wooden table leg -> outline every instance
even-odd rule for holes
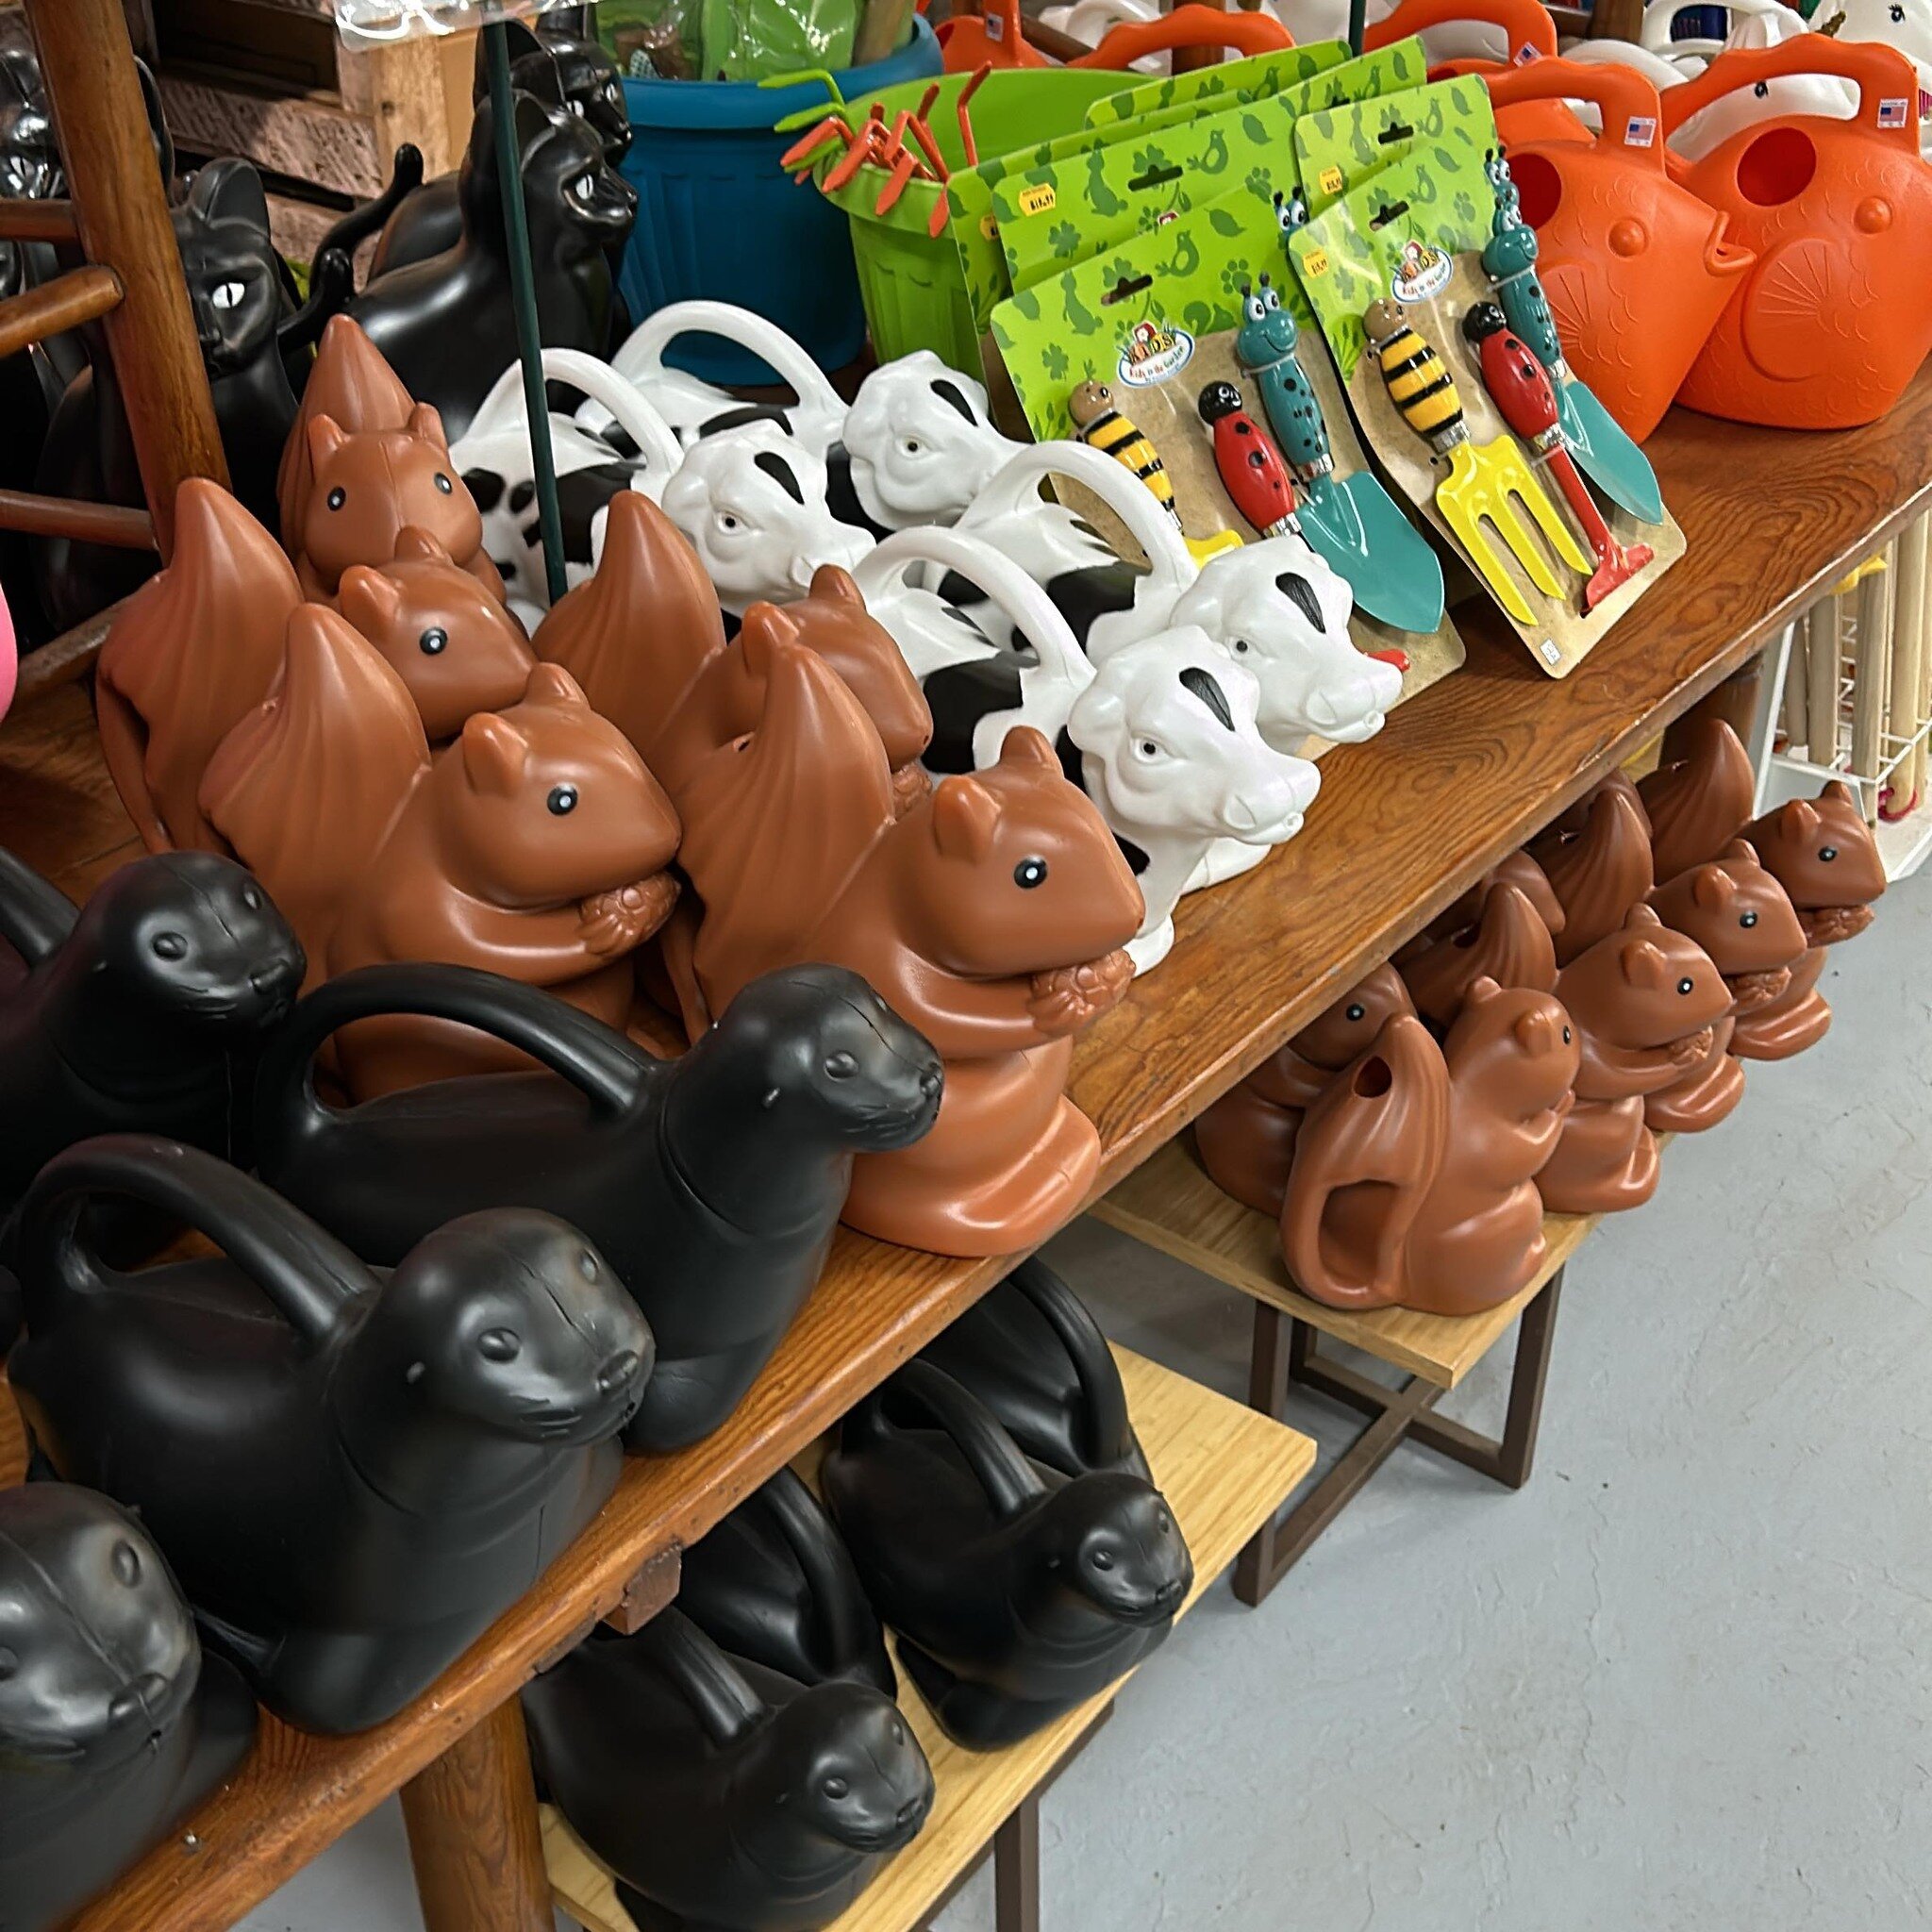
[[[1040,1932],[1040,1824],[1038,1793],[1033,1793],[1021,1803],[995,1833],[994,1845],[996,1932]]]
[[[514,1697],[477,1725],[402,1790],[402,1801],[425,1932],[551,1932],[555,1922],[541,1838],[535,1790],[520,1704]]]

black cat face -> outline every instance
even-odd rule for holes
[[[1113,1621],[1135,1626],[1153,1626],[1170,1620],[1178,1610],[1194,1577],[1191,1557],[1165,1499],[1151,1485],[1133,1475],[1105,1474],[1081,1476],[1056,1492],[1050,1506],[1072,1536],[1072,1546],[1061,1555],[1058,1574],[1065,1587]]]
[[[10,1762],[101,1774],[144,1751],[183,1711],[199,1678],[199,1650],[189,1615],[158,1552],[133,1522],[102,1496],[62,1484],[33,1484],[0,1494],[0,1778]]]
[[[8,199],[49,197],[60,192],[61,162],[36,58],[27,49],[10,48],[0,54],[0,195]]]
[[[637,193],[608,163],[598,139],[585,120],[525,92],[515,96],[516,124],[533,243],[540,253],[547,247],[566,260],[601,253],[610,242],[627,233],[636,212]],[[487,136],[488,108],[480,116],[470,152],[475,158]]]
[[[291,929],[251,874],[231,860],[208,853],[168,853],[136,860],[106,880],[84,908],[74,941],[122,1012],[144,1020],[214,1034],[264,1027],[284,1016],[299,990],[307,961]]]
[[[762,1035],[765,1061],[759,1070],[765,1111],[803,1123],[808,1131],[858,1151],[883,1151],[908,1145],[929,1129],[938,1113],[943,1087],[943,1063],[924,1037],[897,1017],[860,977],[841,970],[815,965],[773,974],[745,988],[720,1024],[725,1040],[741,1030]]]
[[[265,195],[258,176],[250,163],[231,158],[210,162],[196,175],[188,199],[173,217],[204,361],[211,376],[245,368],[273,347],[284,303],[279,262],[270,235]]]
[[[556,1218],[530,1210],[463,1216],[425,1238],[399,1267],[369,1325],[392,1329],[389,1342],[406,1357],[397,1400],[415,1399],[516,1440],[563,1447],[607,1441],[636,1412],[655,1358],[651,1333],[611,1269],[579,1234]]]
[[[930,1766],[895,1704],[873,1688],[845,1683],[821,1685],[782,1707],[776,1722],[797,1753],[791,1802],[821,1839],[857,1852],[882,1856],[900,1849],[917,1834],[930,1811],[936,1790]]]

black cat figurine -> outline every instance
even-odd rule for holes
[[[945,1372],[988,1407],[1026,1456],[1068,1477],[1097,1471],[1123,1472],[1151,1482],[1151,1472],[1130,1422],[1117,1361],[1089,1311],[1058,1274],[1036,1256],[1023,1263],[921,1351],[921,1357]]]
[[[43,1162],[78,1140],[111,1131],[154,1131],[225,1155],[244,1155],[249,1085],[258,1043],[293,1004],[307,963],[293,933],[253,876],[232,860],[208,853],[177,852],[139,858],[108,875],[81,909],[13,856],[0,849],[0,935],[25,961],[26,974],[0,991],[0,1228]]]
[[[525,1688],[522,1697],[538,1774],[550,1797],[593,1854],[617,1874],[619,1900],[646,1932],[815,1932],[832,1923],[924,1824],[935,1795],[931,1769],[896,1706],[873,1687],[841,1680],[808,1687],[724,1653],[674,1607],[625,1640],[595,1636]]]
[[[683,1554],[676,1605],[722,1649],[807,1685],[846,1677],[894,1696],[897,1685],[876,1613],[864,1594],[849,1554],[825,1510],[796,1473],[784,1468]]]
[[[512,88],[535,96],[552,110],[578,117],[597,140],[604,158],[614,170],[621,162],[632,138],[627,108],[615,60],[597,42],[547,31],[534,33],[524,23],[508,22]],[[410,146],[396,152],[391,186],[376,199],[352,211],[330,229],[325,243],[352,253],[370,234],[378,236],[370,269],[373,277],[440,254],[458,242],[462,230],[458,172],[453,171],[424,182],[421,152]],[[485,46],[478,36],[473,100],[480,107],[488,93]]]
[[[256,1708],[237,1674],[218,1658],[203,1656],[190,1613],[166,1565],[143,1529],[111,1502],[82,1488],[39,1483],[0,1492],[0,1932],[54,1932],[232,1775],[254,1739]]]
[[[348,308],[416,400],[436,406],[452,441],[462,434],[488,391],[517,357],[517,340],[491,103],[477,110],[458,181],[461,237],[442,253],[374,276]],[[608,349],[615,283],[608,251],[627,237],[637,208],[637,193],[608,162],[593,132],[575,115],[554,112],[533,94],[519,92],[512,97],[542,344],[601,355]]]
[[[625,1439],[633,1450],[682,1447],[715,1429],[744,1394],[818,1278],[849,1187],[854,1154],[908,1146],[932,1126],[943,1080],[938,1055],[853,973],[820,965],[778,970],[744,988],[718,1024],[678,1060],[661,1062],[590,1016],[541,991],[468,968],[415,965],[367,968],[335,978],[304,999],[264,1059],[256,1098],[262,1176],[375,1264],[392,1263],[431,1227],[476,1208],[508,1204],[547,1209],[584,1230],[634,1294],[658,1338],[658,1369]],[[310,1060],[333,1030],[360,1018],[407,1012],[458,1021],[517,1046],[551,1071],[475,1076],[418,1087],[337,1111],[317,1097]]]
[[[234,494],[256,518],[273,527],[277,515],[276,471],[299,406],[290,366],[302,374],[309,347],[330,314],[346,304],[352,289],[347,258],[325,251],[319,257],[309,300],[297,309],[284,282],[285,267],[271,240],[266,194],[255,167],[245,160],[225,158],[200,168],[172,220]],[[69,385],[55,412],[38,467],[37,487],[50,493],[135,507],[145,501],[113,362],[94,330],[89,366]],[[151,553],[43,538],[36,553],[40,594],[51,619],[61,625],[75,624],[138,587],[158,566]]]
[[[465,1217],[431,1233],[383,1279],[265,1187],[209,1156],[150,1136],[107,1136],[68,1150],[43,1168],[22,1210],[16,1265],[28,1327],[8,1374],[38,1454],[61,1479],[87,1483],[134,1510],[165,1552],[209,1638],[236,1660],[268,1708],[304,1729],[345,1734],[384,1722],[428,1687],[583,1529],[614,1488],[623,1459],[615,1439],[634,1411],[650,1370],[651,1335],[608,1266],[576,1231],[550,1216],[509,1208]],[[88,1240],[82,1212],[97,1199],[122,1194],[166,1212],[211,1239],[224,1256],[125,1273],[104,1268]]]
[[[1064,1478],[1025,1457],[986,1407],[931,1363],[914,1359],[849,1412],[822,1471],[824,1493],[872,1602],[899,1637],[898,1658],[949,1737],[971,1749],[993,1749],[1020,1741],[1108,1687],[1163,1642],[1193,1580],[1191,1558],[1163,1496],[1142,1477],[1111,1472]]]

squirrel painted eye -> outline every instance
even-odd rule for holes
[[[824,1071],[829,1077],[841,1080],[851,1077],[858,1071],[858,1064],[854,1056],[848,1052],[841,1051],[830,1055],[824,1062]]]
[[[124,1541],[116,1544],[110,1558],[110,1567],[117,1581],[126,1588],[136,1587],[142,1581],[142,1568],[139,1555],[132,1544]]]
[[[1366,1008],[1361,1002],[1352,1002],[1346,1009],[1345,1018],[1352,1023],[1359,1023],[1366,1015]]]
[[[251,911],[258,911],[262,908],[263,899],[258,888],[251,884],[243,888],[241,895],[242,901],[245,908]]]
[[[452,495],[454,487],[451,479],[445,473],[438,472],[434,477],[434,485],[441,493]]]
[[[1094,1552],[1091,1558],[1093,1568],[1104,1572],[1110,1570],[1114,1563],[1114,1558],[1108,1551],[1103,1549]]]
[[[1826,845],[1819,849],[1818,857],[1822,862],[1833,862],[1839,855],[1836,846]]]
[[[477,1351],[488,1360],[497,1363],[507,1363],[515,1359],[522,1352],[521,1339],[513,1330],[499,1327],[484,1331],[477,1339]]]
[[[1563,1045],[1571,1044],[1573,1038],[1572,1029],[1566,1024],[1562,1029],[1561,1037]]]
[[[1693,991],[1693,981],[1690,977],[1687,976],[1677,982],[1677,991],[1680,995],[1687,996]]]
[[[151,950],[159,958],[169,960],[178,960],[186,957],[189,949],[186,938],[177,932],[164,931],[154,938]]]
[[[823,1792],[827,1798],[835,1801],[843,1799],[848,1793],[849,1790],[848,1780],[841,1776],[834,1775],[826,1778],[822,1787]]]
[[[339,486],[330,491],[326,498],[326,508],[332,511],[341,510],[346,500],[346,492],[342,487]]]
[[[554,815],[565,816],[575,809],[578,802],[578,791],[574,785],[565,784],[553,788],[546,801],[549,811]]]
[[[1044,859],[1037,857],[1025,858],[1016,865],[1013,875],[1016,884],[1024,891],[1039,887],[1048,876],[1048,865]]]
[[[419,640],[419,645],[424,654],[434,657],[443,652],[447,645],[448,638],[446,630],[440,626],[433,626],[424,631]]]
[[[1747,911],[1740,915],[1740,926],[1748,929],[1756,926],[1758,922],[1759,915],[1755,911]]]

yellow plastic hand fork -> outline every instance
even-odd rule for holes
[[[1518,499],[1565,564],[1587,577],[1593,567],[1512,440],[1501,439],[1485,446],[1460,441],[1448,452],[1449,475],[1437,488],[1436,503],[1506,611],[1522,625],[1533,625],[1533,614],[1482,525],[1488,520],[1538,590],[1555,599],[1563,592],[1541,552],[1517,514],[1512,498]]]

